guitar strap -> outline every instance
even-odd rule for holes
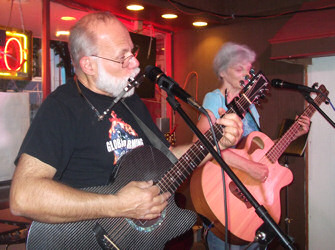
[[[133,116],[138,124],[146,135],[147,135],[147,137],[153,146],[165,154],[172,163],[175,164],[178,160],[172,153],[166,145],[162,142],[160,138],[147,127],[144,123],[128,106],[124,101],[125,100],[121,100],[121,102],[128,110]]]
[[[250,108],[251,107],[247,108],[247,113],[249,113],[258,130],[261,132],[262,132],[261,129],[256,120],[250,109]],[[228,92],[227,94],[227,89],[225,89],[225,95],[224,102],[226,107],[228,107],[227,99],[228,97],[227,98]],[[224,96],[220,95],[221,98],[224,98],[222,97]]]
[[[249,107],[247,110],[247,111],[250,115],[253,121],[257,127],[260,132],[262,132],[262,131],[255,118],[250,109]]]

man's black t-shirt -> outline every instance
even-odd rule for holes
[[[116,163],[120,157],[132,149],[138,146],[151,144],[133,117],[124,105],[120,102],[114,105],[111,111],[102,121],[98,121],[98,117],[84,98],[79,93],[76,84],[72,81],[59,87],[47,97],[41,106],[29,129],[19,152],[18,157],[24,152],[58,169],[54,179],[74,187],[87,187],[107,184]],[[132,97],[125,98],[125,102],[138,117],[168,146],[168,143],[153,121],[145,105],[135,93]],[[111,105],[113,98],[93,92],[79,83],[82,93],[101,114]]]

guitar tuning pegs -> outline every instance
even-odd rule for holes
[[[255,71],[252,67],[249,72],[249,74],[253,76],[254,78],[255,74]]]
[[[240,82],[240,86],[245,87],[245,83],[244,80],[241,80]]]
[[[317,82],[315,82],[312,86],[312,88],[316,89],[317,88],[319,83]]]
[[[265,83],[264,88],[259,92],[264,93],[265,92],[266,93],[270,92],[269,91],[268,85],[266,84]]]

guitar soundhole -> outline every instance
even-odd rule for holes
[[[143,220],[127,219],[126,217],[126,221],[135,229],[142,232],[150,232],[154,230],[161,225],[166,215],[166,208],[161,214],[161,216],[155,219],[149,220]]]
[[[231,181],[229,184],[229,189],[234,196],[236,197],[245,204],[248,209],[252,207],[251,203],[248,200],[236,185],[235,183]]]

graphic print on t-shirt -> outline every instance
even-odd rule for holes
[[[109,131],[109,135],[110,141],[106,142],[108,152],[114,151],[114,164],[125,154],[129,151],[139,146],[144,145],[142,138],[139,138],[136,132],[129,124],[125,122],[121,119],[117,117],[116,113],[113,110],[109,119],[111,126]]]

